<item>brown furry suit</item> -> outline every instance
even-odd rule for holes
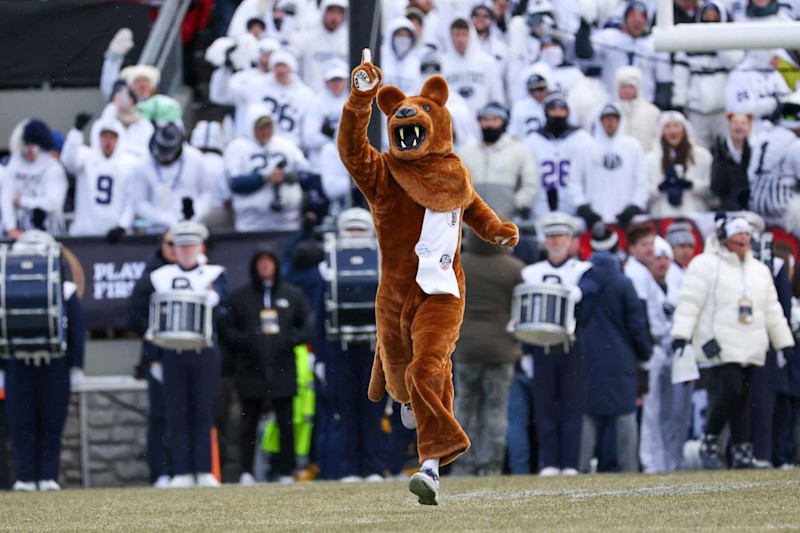
[[[427,295],[415,282],[418,264],[415,246],[420,237],[425,208],[444,213],[462,207],[463,221],[485,240],[511,246],[518,241],[518,229],[514,224],[501,222],[497,216],[474,191],[470,174],[452,151],[452,135],[450,115],[445,106],[449,91],[445,80],[437,75],[426,82],[419,96],[406,97],[398,88],[389,86],[380,89],[381,71],[370,63],[363,63],[353,71],[353,86],[343,111],[338,138],[341,159],[370,205],[382,255],[382,276],[376,300],[377,346],[369,391],[370,400],[380,401],[385,390],[400,403],[411,402],[418,429],[418,449],[420,461],[439,458],[442,465],[451,462],[470,447],[470,441],[453,415],[452,355],[463,317],[465,286],[458,245],[453,264],[461,298],[446,294]],[[367,133],[372,101],[377,93],[379,107],[388,117],[388,130],[392,145],[388,153],[379,153],[369,144]],[[398,126],[419,125],[424,136],[416,149],[400,150]],[[365,70],[371,82],[377,77],[378,83],[368,91],[357,90],[355,77],[358,70]],[[404,118],[396,116],[398,109],[411,107],[417,114]]]

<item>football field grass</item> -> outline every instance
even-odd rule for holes
[[[487,478],[443,478],[439,506],[419,506],[404,482],[342,484],[337,482],[302,483],[289,486],[267,485],[252,487],[227,486],[217,489],[156,490],[148,488],[124,489],[66,490],[58,493],[0,494],[0,531],[358,531],[513,531],[547,530],[554,531],[662,530],[713,529],[749,531],[762,530],[800,530],[800,471],[683,472],[669,475],[586,475],[567,478],[509,477]]]

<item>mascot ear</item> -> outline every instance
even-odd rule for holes
[[[449,95],[449,90],[445,79],[440,76],[433,76],[424,83],[420,95],[430,99],[442,107],[445,105]]]
[[[389,116],[393,107],[398,103],[406,98],[405,94],[401,90],[394,86],[384,86],[379,90],[377,98],[379,108],[385,115]]]

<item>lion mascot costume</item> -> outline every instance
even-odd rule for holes
[[[370,400],[381,401],[385,390],[402,405],[404,426],[417,429],[421,471],[410,478],[409,487],[422,504],[437,504],[439,485],[438,466],[448,464],[469,449],[470,441],[453,415],[452,355],[463,318],[465,289],[464,274],[460,264],[461,222],[468,224],[483,240],[509,247],[518,242],[518,228],[512,223],[503,223],[474,190],[470,174],[453,151],[451,119],[447,109],[448,87],[443,77],[435,76],[426,81],[419,96],[407,96],[394,86],[380,87],[382,72],[371,63],[369,50],[365,49],[361,64],[353,70],[350,96],[344,106],[337,141],[342,162],[369,203],[382,255],[381,279],[376,298],[377,344],[369,391]],[[367,137],[372,101],[377,95],[378,106],[387,117],[390,151],[381,154],[371,146]]]

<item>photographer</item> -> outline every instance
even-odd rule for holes
[[[253,104],[247,111],[248,137],[240,137],[231,142],[224,151],[225,170],[231,191],[236,231],[297,231],[300,226],[300,211],[302,200],[302,190],[295,173],[309,170],[309,164],[302,152],[291,140],[275,134],[275,124],[269,109],[263,104]]]
[[[751,414],[751,384],[754,367],[763,366],[770,341],[775,350],[793,346],[794,340],[780,305],[769,268],[754,258],[750,245],[750,225],[740,216],[728,218],[723,214],[717,218],[717,235],[708,238],[704,252],[690,263],[677,303],[672,331],[673,349],[679,352],[691,338],[700,367],[709,367],[707,383],[711,399],[700,455],[705,469],[722,469],[718,453],[720,432],[728,422],[731,426],[734,468],[751,468],[753,462],[750,438]]]

